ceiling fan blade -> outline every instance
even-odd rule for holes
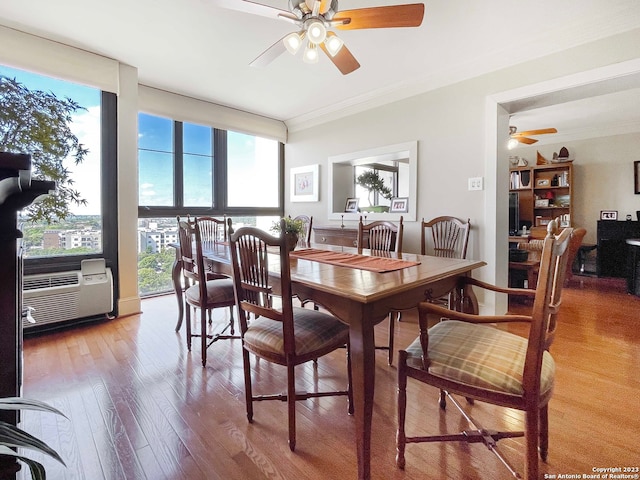
[[[340,11],[331,19],[336,29],[345,30],[377,28],[404,27],[416,27],[421,25],[424,15],[424,4],[410,4],[391,6],[374,7]],[[347,22],[341,24],[340,21]]]
[[[538,142],[538,141],[539,140],[526,137],[519,137],[515,136],[512,138],[515,138],[518,142],[523,143],[529,145]]]
[[[344,76],[360,68],[360,64],[351,53],[345,45],[343,45],[335,56],[332,56],[328,51],[324,43],[323,43],[318,46],[324,51],[327,56],[341,72]],[[331,32],[328,32],[328,36],[336,35]]]
[[[299,19],[294,14],[287,10],[284,10],[265,5],[248,0],[214,0],[214,3],[221,7],[242,12],[258,15],[274,19],[283,19],[298,23]]]
[[[324,14],[328,10],[331,5],[331,0],[319,0],[321,3],[319,11],[320,14]],[[312,11],[316,0],[303,0],[306,4],[310,11]]]
[[[250,63],[250,66],[255,67],[262,68],[268,65],[279,56],[287,50],[284,44],[283,40],[287,35],[276,42],[262,53]]]
[[[553,128],[546,128],[544,129],[539,129],[520,132],[515,133],[513,136],[529,136],[533,135],[550,134],[557,133],[557,129]]]

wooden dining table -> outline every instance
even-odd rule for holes
[[[421,301],[438,298],[455,291],[454,297],[465,301],[455,302],[469,311],[477,310],[477,303],[472,293],[464,291],[457,292],[456,286],[460,277],[470,275],[473,270],[486,265],[484,261],[445,258],[404,253],[398,254],[385,252],[385,256],[415,262],[412,266],[382,273],[362,269],[330,264],[303,258],[291,258],[291,276],[293,293],[302,301],[312,301],[326,309],[349,326],[350,336],[354,414],[356,425],[356,449],[359,480],[371,479],[371,434],[375,379],[375,357],[374,326],[384,320],[391,311],[401,311],[413,308]],[[231,273],[229,246],[222,244],[216,244],[206,247],[204,254],[215,271]],[[358,251],[354,248],[311,244],[312,248],[365,255],[376,254],[367,250]],[[174,280],[180,304],[182,294],[179,276],[179,264],[174,267]],[[278,275],[277,266],[275,261],[273,274]]]

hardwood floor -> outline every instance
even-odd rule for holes
[[[297,452],[290,452],[287,443],[286,404],[279,402],[261,402],[254,405],[254,424],[246,422],[240,340],[221,341],[210,347],[207,368],[201,368],[198,346],[188,353],[183,334],[173,332],[178,308],[173,295],[143,300],[143,314],[25,339],[24,396],[47,401],[67,413],[69,420],[44,413],[25,412],[22,427],[56,447],[68,464],[67,468],[42,457],[51,479],[244,479],[344,480],[357,478],[353,419],[347,415],[346,398],[320,398],[298,403]],[[640,467],[640,299],[626,294],[623,282],[576,276],[565,291],[561,322],[552,351],[557,365],[556,389],[550,405],[550,443],[548,464],[541,463],[541,479],[561,474],[592,474],[595,467]],[[396,369],[387,365],[386,352],[377,352],[372,451],[372,479],[509,479],[509,473],[487,449],[481,445],[439,444],[408,445],[406,471],[395,468]],[[435,433],[448,428],[452,433],[466,427],[453,409],[440,413],[435,389],[409,382],[408,432]],[[299,381],[307,386],[343,384],[345,377],[344,352],[336,352],[314,366],[310,363],[299,368]],[[476,403],[470,412],[485,428],[522,427],[522,413]],[[255,391],[284,392],[286,375],[282,367],[256,361]],[[407,312],[396,328],[396,348],[408,345],[417,334],[416,316]],[[523,463],[523,439],[501,440],[500,447],[520,471]],[[386,340],[387,322],[377,326],[378,342]],[[18,478],[31,478],[23,468]],[[422,408],[415,407],[418,396],[423,400]],[[217,312],[221,322],[228,312]]]

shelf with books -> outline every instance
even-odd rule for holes
[[[570,222],[573,212],[572,200],[573,194],[572,186],[573,180],[572,162],[564,162],[555,164],[539,165],[528,167],[515,167],[510,169],[510,191],[518,191],[519,201],[519,216],[520,224],[518,228],[544,225],[554,218],[561,217],[565,226],[570,226]]]

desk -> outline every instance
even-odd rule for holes
[[[390,311],[398,311],[412,308],[427,298],[439,298],[452,291],[455,302],[463,297],[470,301],[468,310],[477,310],[477,302],[472,293],[456,291],[455,287],[458,277],[469,275],[471,271],[486,264],[481,261],[433,257],[405,253],[399,256],[395,254],[389,256],[420,262],[419,265],[391,272],[379,273],[321,263],[310,260],[291,259],[291,276],[293,293],[304,301],[312,301],[321,305],[350,327],[351,364],[356,428],[356,444],[358,467],[358,480],[370,480],[371,431],[375,378],[375,359],[374,326],[386,319]],[[228,248],[218,243],[213,251],[206,251],[206,256],[215,266],[215,270],[230,272],[230,261]],[[313,247],[344,252],[356,253],[357,249],[322,245],[312,245]]]

